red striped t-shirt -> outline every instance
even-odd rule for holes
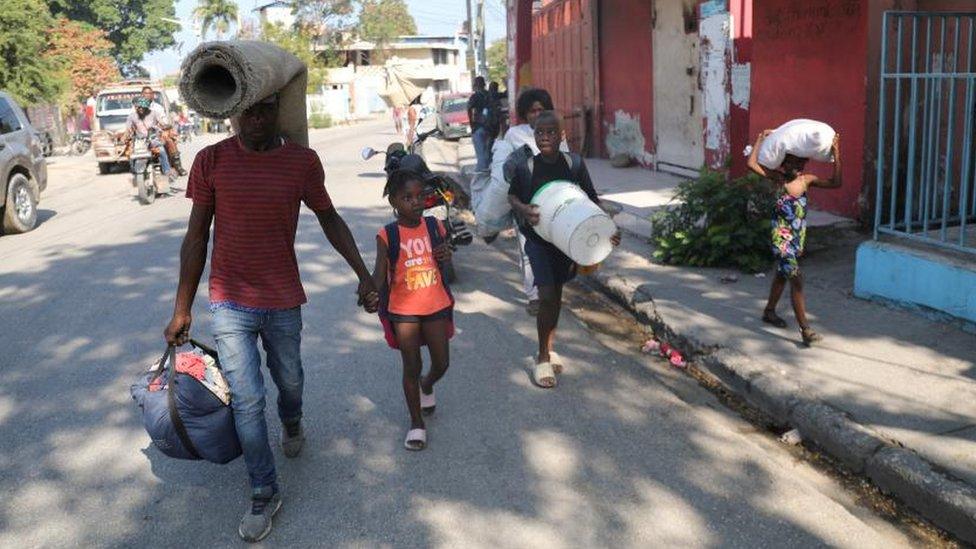
[[[311,149],[289,142],[274,150],[259,152],[246,150],[235,136],[203,149],[197,154],[190,173],[186,196],[196,204],[215,207],[214,232],[209,285],[211,303],[232,303],[244,307],[264,309],[284,309],[296,307],[308,301],[301,283],[294,246],[301,202],[317,213],[330,210],[333,206],[324,184],[324,170],[316,153]]]

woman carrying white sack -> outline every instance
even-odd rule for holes
[[[513,214],[508,199],[511,176],[504,173],[503,167],[511,155],[520,154],[530,158],[540,153],[535,141],[533,125],[541,112],[555,110],[551,96],[544,88],[530,88],[522,91],[516,102],[516,113],[519,124],[509,128],[502,139],[495,141],[492,151],[490,178],[485,185],[472,184],[472,202],[478,224],[478,234],[488,243],[492,243],[501,231],[515,226]],[[525,238],[520,232],[516,231],[524,290],[528,303],[526,311],[534,317],[539,311],[538,293],[528,258],[525,253]],[[563,140],[560,145],[560,151],[569,152],[568,144]]]

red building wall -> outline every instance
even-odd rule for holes
[[[812,189],[811,207],[849,217],[858,217],[860,209],[858,202],[864,180],[866,116],[868,60],[868,31],[869,3],[856,0],[764,0],[753,4],[752,62],[750,110],[750,135],[754,137],[763,129],[774,127],[793,118],[809,118],[823,121],[834,127],[842,136],[843,170],[844,187],[834,190]],[[816,171],[829,171],[830,167],[820,166]]]
[[[584,143],[585,136],[594,137],[596,124],[593,115],[598,93],[596,78],[594,0],[552,0],[533,15],[531,52],[532,60],[532,78],[534,86],[546,88],[552,95],[556,109],[564,116],[567,139],[572,150],[584,153],[587,145],[592,153],[594,142]]]
[[[602,155],[607,127],[615,123],[615,114],[619,109],[633,116],[639,115],[647,152],[654,152],[653,98],[652,11],[651,1],[643,0],[600,0],[599,5],[599,46],[601,102],[599,107],[601,123],[597,141],[600,145],[594,152]]]

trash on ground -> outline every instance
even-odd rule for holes
[[[667,359],[671,365],[677,368],[685,368],[687,365],[685,358],[679,351],[669,344],[665,342],[661,342],[653,338],[646,341],[641,348],[641,352],[649,354],[656,353],[663,358]]]
[[[720,282],[725,283],[733,283],[738,282],[739,278],[738,275],[734,274],[727,274],[729,275],[724,275],[720,278]]]
[[[660,347],[660,343],[655,339],[651,338],[644,343],[641,348],[641,352],[646,353],[650,353],[658,351]]]
[[[757,278],[765,278],[766,276],[766,274],[764,273],[756,273],[755,276]]]
[[[786,432],[780,437],[780,441],[788,445],[794,446],[799,445],[802,441],[802,437],[800,433],[797,429],[793,429]]]

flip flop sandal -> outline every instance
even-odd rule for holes
[[[427,441],[426,429],[410,429],[407,434],[404,443],[405,448],[410,451],[420,451],[425,449]]]
[[[551,388],[555,387],[557,382],[551,362],[545,362],[541,363],[537,363],[534,368],[533,377],[536,384],[542,388]]]
[[[824,340],[823,336],[817,333],[809,327],[804,327],[806,328],[801,328],[801,335],[804,345],[808,347],[812,346],[813,343],[818,343]]]
[[[433,390],[429,395],[424,393],[424,392],[421,386],[420,393],[420,400],[422,412],[425,415],[430,415],[435,412],[436,404],[435,394]]]
[[[556,374],[562,374],[564,369],[562,357],[560,357],[555,351],[550,351],[550,362],[552,366],[553,372]]]
[[[785,320],[780,317],[773,311],[764,311],[762,318],[763,322],[774,326],[780,328],[786,328],[787,324]]]

